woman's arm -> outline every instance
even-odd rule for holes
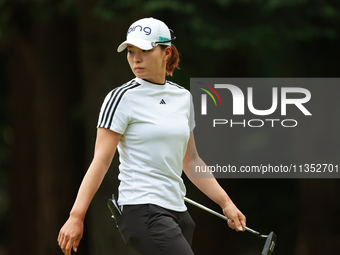
[[[76,251],[83,234],[83,223],[87,210],[105,175],[110,165],[115,153],[119,141],[121,137],[120,134],[104,128],[98,128],[94,156],[86,174],[84,177],[80,187],[74,204],[70,213],[69,218],[61,229],[58,238],[58,243],[64,254],[69,255],[73,245],[73,250]]]
[[[228,225],[233,229],[242,231],[244,230],[243,226],[246,226],[246,218],[234,204],[228,195],[220,185],[211,173],[204,173],[204,176],[200,176],[196,178],[190,178],[190,168],[193,172],[196,166],[207,166],[199,156],[196,148],[193,130],[190,134],[190,138],[185,156],[183,160],[183,169],[185,173],[194,185],[197,187],[212,200],[221,206],[222,209],[225,216],[229,218]]]

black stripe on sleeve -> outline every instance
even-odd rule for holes
[[[113,119],[116,110],[124,94],[129,90],[137,87],[142,85],[134,81],[133,81],[124,85],[113,90],[109,99],[106,104],[104,109],[100,116],[99,127],[109,128]]]

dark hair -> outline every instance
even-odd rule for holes
[[[177,49],[174,44],[171,44],[171,48],[172,52],[170,57],[167,61],[166,66],[166,71],[167,75],[168,75],[172,76],[175,69],[180,69],[179,66],[180,58],[179,53]],[[164,45],[160,45],[161,49],[164,50],[170,46]]]

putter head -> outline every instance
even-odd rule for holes
[[[270,255],[272,254],[275,247],[277,237],[276,236],[274,233],[275,232],[270,232],[270,233],[267,238],[263,249],[261,254],[264,255]]]

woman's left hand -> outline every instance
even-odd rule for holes
[[[246,225],[246,218],[239,209],[235,206],[233,202],[229,202],[223,209],[222,207],[224,215],[229,219],[228,222],[229,227],[237,231],[243,231],[246,229],[244,228]]]

